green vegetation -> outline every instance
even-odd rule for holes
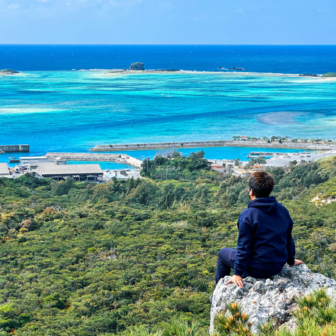
[[[134,62],[136,63],[132,63],[129,68],[129,70],[145,70],[144,65],[143,63],[139,62]]]
[[[160,156],[155,157],[154,160],[147,159],[143,161],[142,166],[141,175],[145,177],[150,177],[156,180],[166,180],[170,179],[190,181],[195,180],[199,177],[210,177],[214,175],[211,171],[211,166],[209,161],[204,158],[204,151],[200,151],[195,153],[191,153],[188,157],[182,157],[181,154],[176,151],[172,154],[173,160]]]
[[[234,303],[226,305],[226,309],[216,316],[215,325],[217,330],[220,335],[237,335],[248,336],[252,335],[251,328],[252,324],[247,322],[249,317],[247,314],[243,314],[238,304]],[[226,314],[228,311],[228,315]]]
[[[210,336],[307,336],[334,336],[336,333],[336,307],[334,302],[326,295],[326,291],[322,289],[314,292],[306,297],[297,300],[298,308],[293,314],[297,321],[297,327],[295,331],[291,331],[285,328],[274,326],[273,321],[258,326],[258,333],[254,334],[251,330],[251,325],[248,321],[249,316],[241,312],[241,309],[237,303],[227,304],[225,310],[218,314],[215,320],[216,331]],[[146,330],[142,327],[135,329],[131,329],[123,335],[128,336],[201,336],[207,335],[205,330],[202,329],[197,323],[193,322],[189,323],[181,320],[172,320],[170,324],[165,324],[165,328],[152,333],[148,329]]]
[[[267,162],[265,158],[261,156],[257,156],[259,157],[254,157],[250,158],[250,159],[247,165],[246,164],[246,168],[250,168],[257,164],[263,165],[261,164],[266,164],[266,162]]]
[[[325,77],[336,77],[336,73],[334,72],[329,72],[327,73],[326,73],[322,76]]]
[[[177,157],[160,163],[150,159],[144,166],[143,174],[151,176],[147,179],[122,181],[116,180],[103,184],[82,183],[71,180],[57,182],[47,179],[39,179],[26,175],[15,180],[2,178],[0,184],[0,335],[15,334],[22,336],[53,335],[156,335],[186,335],[203,336],[209,325],[209,296],[214,288],[214,274],[218,250],[224,247],[235,247],[237,237],[236,220],[248,202],[247,179],[211,172],[201,152],[186,158]],[[305,261],[312,270],[332,277],[336,277],[336,241],[335,236],[336,202],[316,204],[310,201],[317,195],[322,199],[335,197],[336,183],[335,157],[318,163],[292,166],[287,170],[280,168],[271,170],[277,185],[273,194],[287,206],[295,222],[294,231],[297,247],[297,257]],[[166,175],[162,175],[166,167],[176,167]],[[165,323],[176,324],[176,329],[169,329]],[[177,179],[172,179],[175,170]]]

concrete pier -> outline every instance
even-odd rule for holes
[[[125,154],[107,154],[85,153],[47,153],[46,156],[50,159],[60,159],[68,161],[84,161],[109,162],[113,162],[121,164],[125,164],[133,167],[139,169],[141,168],[142,161]]]
[[[251,151],[250,156],[268,156],[283,155],[287,153],[279,152],[252,152]]]
[[[29,145],[0,145],[0,154],[1,152],[5,153],[9,153],[24,152],[29,152],[30,150]]]
[[[281,143],[277,142],[273,142],[269,143],[265,141],[246,141],[220,140],[215,140],[211,141],[194,141],[178,142],[156,143],[128,144],[121,144],[101,145],[97,145],[89,151],[105,152],[135,150],[157,149],[172,148],[170,147],[179,148],[208,147],[249,147],[272,148],[298,149],[307,150],[331,150],[336,148],[336,145],[332,145],[319,143],[313,143],[291,142],[290,141]]]

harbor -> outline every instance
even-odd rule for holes
[[[17,178],[28,173],[39,178],[51,178],[58,181],[63,180],[69,177],[81,182],[88,181],[99,183],[103,183],[115,178],[120,179],[134,179],[141,178],[140,173],[140,169],[141,161],[126,155],[104,155],[104,157],[98,154],[74,153],[57,153],[57,155],[48,153],[47,155],[41,156],[20,157],[19,159],[10,159],[8,162],[15,161],[20,163],[12,167],[8,167],[8,163],[0,163],[0,177],[13,178]],[[103,161],[116,162],[122,164],[133,165],[136,169],[115,169],[117,170],[107,169],[103,170],[98,162],[92,163],[98,160]],[[75,164],[69,163],[69,161],[82,161]],[[81,162],[86,161],[86,164]]]
[[[303,162],[311,162],[329,156],[336,155],[336,145],[324,143],[302,143],[292,142],[280,143],[272,142],[273,147],[266,147],[262,141],[213,141],[178,143],[162,143],[146,144],[118,145],[118,151],[120,146],[127,146],[129,154],[121,153],[101,153],[83,152],[79,153],[63,152],[48,152],[42,156],[31,154],[27,156],[16,157],[8,156],[8,163],[2,164],[0,177],[17,178],[29,172],[40,178],[48,177],[59,181],[69,177],[79,181],[92,181],[98,183],[106,182],[115,178],[120,179],[141,178],[140,172],[143,160],[147,158],[153,159],[157,156],[162,156],[173,159],[173,151],[179,151],[181,156],[202,150],[206,151],[206,156],[211,163],[211,168],[220,173],[231,173],[244,176],[255,169],[262,170],[268,167],[289,167],[292,161]],[[249,160],[264,158],[265,162],[248,166]],[[208,145],[233,143],[238,146],[221,146],[195,147]],[[293,144],[306,147],[303,149],[288,149]],[[242,157],[239,147],[245,148],[245,153]],[[19,149],[26,150],[30,147],[26,146]],[[282,144],[282,148],[273,148]],[[146,147],[137,150],[133,148]],[[160,147],[154,150],[150,147]],[[253,142],[255,147],[249,145]],[[5,148],[10,151],[13,148]],[[185,146],[190,144],[190,148]]]
[[[57,160],[61,159],[67,161],[86,161],[90,162],[94,161],[109,162],[114,162],[119,164],[123,164],[139,169],[141,168],[142,161],[140,160],[125,154],[107,154],[85,153],[46,153],[46,157],[50,159],[57,159]]]

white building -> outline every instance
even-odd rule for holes
[[[35,171],[35,176],[43,178],[52,178],[57,180],[61,180],[67,178],[65,177],[70,177],[75,179],[79,181],[97,181],[98,178],[102,178],[103,172],[99,164],[84,164],[64,165],[42,164],[37,167]]]

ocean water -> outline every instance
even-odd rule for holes
[[[331,71],[336,71],[336,46],[273,46],[205,45],[0,45],[0,68],[12,68],[24,71],[45,71],[81,69],[95,69],[128,68],[131,63],[138,61],[144,62],[146,69],[178,69],[204,71],[215,71],[220,67],[230,68],[233,66],[246,68],[252,72],[289,73],[293,74],[302,73],[314,73],[321,74]]]
[[[292,73],[322,73],[336,70],[336,46],[315,47],[179,46],[0,46],[0,68],[11,68],[21,71],[19,76],[0,76],[0,144],[31,144],[31,155],[44,154],[49,151],[79,152],[86,151],[98,144],[212,140],[229,139],[235,135],[255,136],[259,137],[277,135],[304,138],[336,139],[336,81],[317,78],[299,77]],[[174,68],[198,71],[185,73],[163,74],[110,75],[103,71],[75,71],[70,69],[111,68],[126,68],[132,61],[143,61],[147,68]],[[206,148],[207,158],[245,158],[252,149],[240,148]],[[231,67],[232,65],[248,67],[249,73],[218,72],[218,66]],[[134,153],[135,157],[143,158],[153,156],[154,150]],[[6,161],[9,154],[0,154],[0,161]]]

